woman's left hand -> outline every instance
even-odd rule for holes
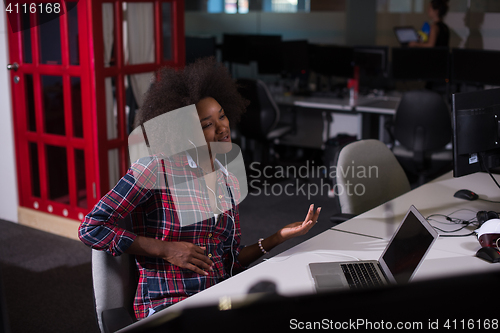
[[[315,211],[314,208],[314,204],[311,204],[308,211],[306,217],[303,222],[297,222],[286,225],[286,226],[278,231],[279,236],[282,238],[282,241],[285,241],[295,237],[303,235],[307,233],[317,221],[322,207],[318,207]]]

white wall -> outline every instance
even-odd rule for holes
[[[0,14],[0,113],[2,121],[0,121],[0,173],[1,177],[0,184],[0,219],[16,222],[18,221],[17,212],[18,203],[17,180],[14,149],[14,139],[11,102],[10,84],[9,80],[10,76],[6,68],[8,61],[8,40],[7,32],[9,28],[5,13]]]
[[[251,12],[247,14],[213,14],[197,12],[186,12],[185,17],[185,29],[186,35],[208,35],[217,36],[218,42],[222,42],[222,33],[231,33],[268,34],[281,34],[284,40],[308,39],[312,43],[345,44],[345,13],[341,12],[292,13],[281,13]]]
[[[467,15],[465,12],[451,12],[446,15],[444,20],[450,29],[450,47],[455,48],[464,48],[469,37],[471,38],[468,42],[470,48],[482,48],[478,45],[487,50],[500,50],[500,13],[474,13],[471,20],[474,24],[473,31],[466,25]],[[379,13],[377,17],[377,45],[387,45],[393,47],[397,47],[398,43],[394,35],[393,26],[401,26],[410,25],[420,29],[424,21],[430,21],[425,13],[421,14],[411,14]]]
[[[222,42],[222,33],[282,34],[284,40],[301,39],[307,39],[312,43],[319,43],[345,45],[346,41],[346,14],[342,12],[279,13],[253,12],[246,14],[213,14],[197,12],[186,12],[185,19],[186,35],[212,35],[218,37],[218,42]],[[425,21],[429,20],[426,13],[378,13],[377,21],[376,44],[381,45],[398,46],[393,30],[393,26],[404,25],[411,25],[419,29]],[[473,34],[474,38],[481,37],[484,49],[495,50],[500,50],[500,13],[485,13],[482,22]],[[449,25],[451,32],[450,46],[463,48],[471,30],[465,24],[466,12],[449,12],[445,18],[445,22]],[[472,20],[477,22],[479,13],[475,13]]]
[[[480,30],[482,37],[483,41],[484,49],[493,50],[500,50],[500,13],[487,13],[484,17],[484,21],[482,25]]]

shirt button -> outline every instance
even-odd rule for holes
[[[208,236],[210,239],[212,237],[212,233],[209,233]]]
[[[208,254],[208,257],[211,258],[212,256],[212,254]]]
[[[223,197],[223,195],[219,195],[219,199],[222,199]]]

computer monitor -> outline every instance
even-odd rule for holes
[[[359,74],[360,86],[372,89],[383,88],[387,85],[388,73],[388,46],[358,46],[354,48],[354,65],[359,67]]]
[[[293,76],[297,74],[304,74],[308,71],[310,66],[309,61],[309,44],[307,40],[295,40],[293,41],[282,41],[282,48],[283,71],[292,75]]]
[[[216,37],[206,37],[190,36],[186,36],[185,40],[186,42],[186,64],[194,63],[197,59],[212,56],[216,56]]]
[[[283,70],[282,47],[282,39],[281,35],[249,35],[246,37],[247,41],[247,51],[249,54],[250,60],[257,62],[257,69],[259,74],[280,74]]]
[[[238,34],[223,34],[222,55],[222,61],[226,62],[242,64],[250,64],[250,58],[249,54],[247,50],[247,44],[246,35]]]
[[[347,78],[352,78],[354,73],[354,66],[353,62],[354,58],[354,49],[351,47],[327,45],[312,44],[310,50],[310,67],[314,72],[325,75]]]
[[[248,64],[252,61],[256,61],[261,66],[261,71],[266,72],[272,71],[274,73],[279,73],[282,63],[281,56],[276,57],[276,55],[281,53],[280,49],[281,37],[280,35],[263,35],[241,34],[224,34],[223,37],[222,56],[222,60],[226,62],[242,64]],[[280,67],[277,69],[274,67]]]
[[[454,164],[453,173],[454,177],[458,177],[481,171],[486,171],[500,166],[500,143],[499,139],[500,123],[500,88],[493,89],[452,94],[453,141],[453,156]]]
[[[500,51],[486,50],[462,49],[454,48],[452,51],[452,79],[454,83],[486,84],[493,85],[500,85],[500,66],[498,66],[498,59],[500,59]]]
[[[398,80],[415,80],[443,82],[444,84],[449,77],[449,61],[450,55],[449,48],[445,47],[423,48],[392,48],[392,78]]]

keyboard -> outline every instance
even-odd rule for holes
[[[378,274],[375,265],[372,263],[354,263],[350,264],[341,264],[341,267],[351,289],[365,288],[370,287],[380,286],[384,284],[382,280]]]

